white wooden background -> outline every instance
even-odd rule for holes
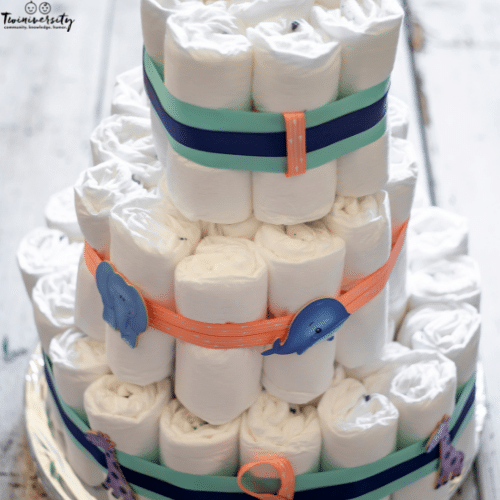
[[[43,222],[43,210],[51,194],[74,183],[79,172],[90,164],[89,134],[108,112],[110,91],[115,75],[141,63],[139,0],[60,0],[52,4],[52,14],[65,13],[75,21],[69,33],[63,30],[5,30],[0,19],[0,338],[4,350],[0,354],[0,500],[41,497],[23,442],[22,400],[24,374],[36,337],[31,308],[16,265],[15,253],[22,236]],[[500,353],[500,270],[495,243],[500,242],[500,197],[497,193],[500,176],[500,2],[496,0],[405,0],[409,9],[410,33],[415,51],[409,51],[404,39],[392,85],[394,91],[412,104],[413,124],[411,135],[419,150],[422,170],[429,169],[429,176],[421,175],[421,201],[433,200],[439,205],[466,216],[470,222],[470,253],[479,261],[483,276],[483,334],[481,350],[485,369],[490,415],[485,432],[478,470],[483,500],[500,500],[500,370],[497,358]],[[24,0],[0,0],[1,12],[11,12],[16,16],[24,13]],[[463,489],[461,497],[470,500],[478,498],[475,482],[471,480]],[[420,117],[426,122],[423,137],[418,126]],[[425,158],[425,142],[428,146],[429,158]],[[423,116],[418,113],[422,102]]]

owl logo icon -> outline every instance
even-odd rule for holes
[[[30,1],[25,5],[25,9],[26,13],[30,14],[34,14],[37,10],[37,6],[34,2]]]
[[[47,2],[43,2],[39,5],[39,9],[40,13],[45,14],[46,14],[50,13],[51,9],[51,5]]]

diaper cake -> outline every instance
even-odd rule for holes
[[[388,92],[403,14],[397,0],[142,0],[143,65],[117,77],[110,114],[91,134],[93,165],[82,172],[74,187],[53,196],[46,210],[47,227],[30,232],[21,243],[17,258],[32,302],[45,362],[48,416],[70,466],[89,490],[105,488],[114,498],[238,500],[242,498],[404,500],[449,499],[453,480],[467,472],[476,454],[475,377],[480,329],[478,268],[467,252],[467,225],[461,217],[436,207],[412,209],[417,173],[415,154],[407,138],[407,106]]]

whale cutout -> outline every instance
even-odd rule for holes
[[[300,310],[295,316],[290,326],[287,337],[283,345],[278,337],[271,348],[261,354],[267,356],[273,354],[277,354],[284,355],[294,353],[301,354],[314,345],[326,339],[333,340],[335,333],[350,315],[342,304],[338,300],[331,298],[320,298],[309,303]]]

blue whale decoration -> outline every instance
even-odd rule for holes
[[[139,334],[147,330],[148,320],[146,306],[138,290],[126,282],[122,276],[115,271],[109,262],[103,261],[98,266],[96,272],[96,283],[102,299],[103,305],[103,319],[109,323],[113,328],[119,330],[123,340],[132,348],[136,347]]]
[[[326,339],[333,340],[335,333],[350,315],[346,310],[342,303],[335,299],[331,298],[321,298],[311,302],[305,306],[297,313],[292,322],[289,329],[288,335],[283,345],[278,337],[271,348],[261,354],[265,356],[273,354],[278,354],[282,355],[294,353],[302,354],[309,348],[317,343]]]

